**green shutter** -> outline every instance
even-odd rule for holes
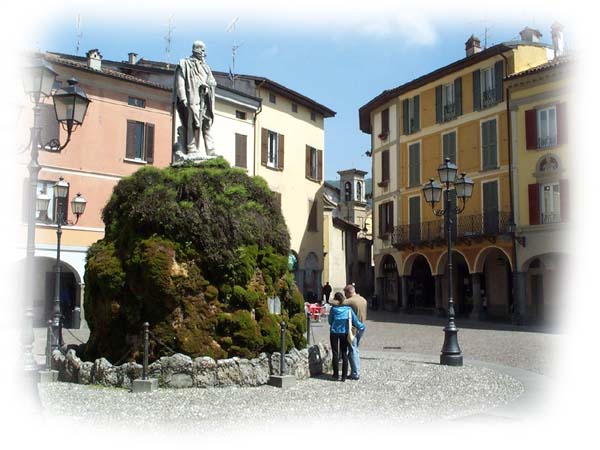
[[[440,85],[435,87],[435,96],[436,118],[436,123],[441,123],[443,119],[442,118],[442,86]]]
[[[460,77],[455,80],[454,84],[455,106],[455,112],[456,116],[462,115],[462,80]]]
[[[482,125],[482,165],[483,169],[488,169],[490,164],[489,157],[489,122],[483,122]]]
[[[403,131],[404,135],[409,134],[409,108],[408,99],[404,99],[406,100],[403,100]]]
[[[473,108],[475,112],[481,109],[481,97],[480,76],[480,72],[481,71],[477,70],[473,72]]]
[[[503,87],[502,83],[503,79],[503,61],[499,61],[495,63],[495,92],[496,102],[503,102]]]
[[[443,136],[443,159],[450,158],[450,161],[454,164],[456,164],[456,132],[448,133]]]
[[[414,102],[413,104],[414,114],[414,129],[410,131],[418,131],[420,128],[420,116],[419,114],[420,100],[418,95],[413,98]]]
[[[491,167],[495,168],[498,167],[497,154],[497,138],[496,123],[496,119],[488,122],[490,128],[488,133],[489,139],[489,160]]]
[[[420,184],[420,144],[412,144],[409,148],[409,186],[416,186]]]

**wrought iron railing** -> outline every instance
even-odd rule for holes
[[[509,232],[509,220],[510,216],[509,212],[491,210],[485,213],[472,215],[458,216],[454,219],[455,226],[453,228],[452,236],[454,240],[460,241],[480,237],[494,237],[501,234],[505,234]],[[392,235],[392,245],[398,248],[410,246],[427,245],[443,245],[446,241],[446,228],[444,219],[432,220],[434,221],[421,222],[414,224],[405,224],[396,226]]]
[[[556,136],[549,136],[544,138],[540,137],[538,139],[538,148],[542,148],[556,146],[557,142]]]
[[[444,105],[443,112],[444,120],[447,121],[455,118],[456,116],[456,107],[455,103],[450,103],[452,104],[448,104]]]
[[[542,213],[541,216],[541,223],[544,224],[560,223],[562,221],[560,213],[552,213],[546,214],[548,213]]]
[[[496,94],[496,92],[494,88],[492,88],[487,90],[483,91],[482,96],[482,103],[483,107],[488,107],[493,105],[497,103]]]

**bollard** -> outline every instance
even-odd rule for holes
[[[307,319],[307,349],[310,345],[310,329],[311,331],[310,313],[308,312],[306,313]]]
[[[47,329],[46,350],[46,370],[51,370],[51,354],[52,332],[52,320],[48,320],[47,323]]]
[[[144,332],[143,341],[143,348],[144,346],[143,355],[143,365],[142,380],[147,380],[148,360],[148,341],[149,335],[148,337],[149,329],[149,324],[150,323],[146,322],[143,325]]]
[[[285,358],[284,360],[285,354],[285,333],[286,325],[284,321],[282,321],[281,324],[281,344],[280,365],[280,375],[284,375],[285,371]]]

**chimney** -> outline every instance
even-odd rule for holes
[[[554,58],[562,56],[564,52],[564,46],[563,31],[564,27],[560,23],[556,22],[551,26],[551,32],[554,51]]]
[[[522,41],[531,42],[533,43],[540,42],[542,35],[539,30],[534,29],[527,27],[526,27],[519,33]]]
[[[479,38],[478,38],[473,35],[471,35],[471,37],[467,40],[465,44],[466,56],[471,56],[481,51],[481,44]]]
[[[87,63],[90,68],[100,71],[101,69],[101,64],[102,56],[99,51],[98,49],[91,49],[93,50],[89,50],[86,54],[87,58]]]
[[[129,53],[128,54],[128,63],[133,65],[137,63],[137,53],[131,52]]]

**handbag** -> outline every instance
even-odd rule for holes
[[[350,344],[351,346],[355,336],[353,332],[352,331],[352,311],[349,312],[348,324],[348,328],[347,339],[349,344]]]

